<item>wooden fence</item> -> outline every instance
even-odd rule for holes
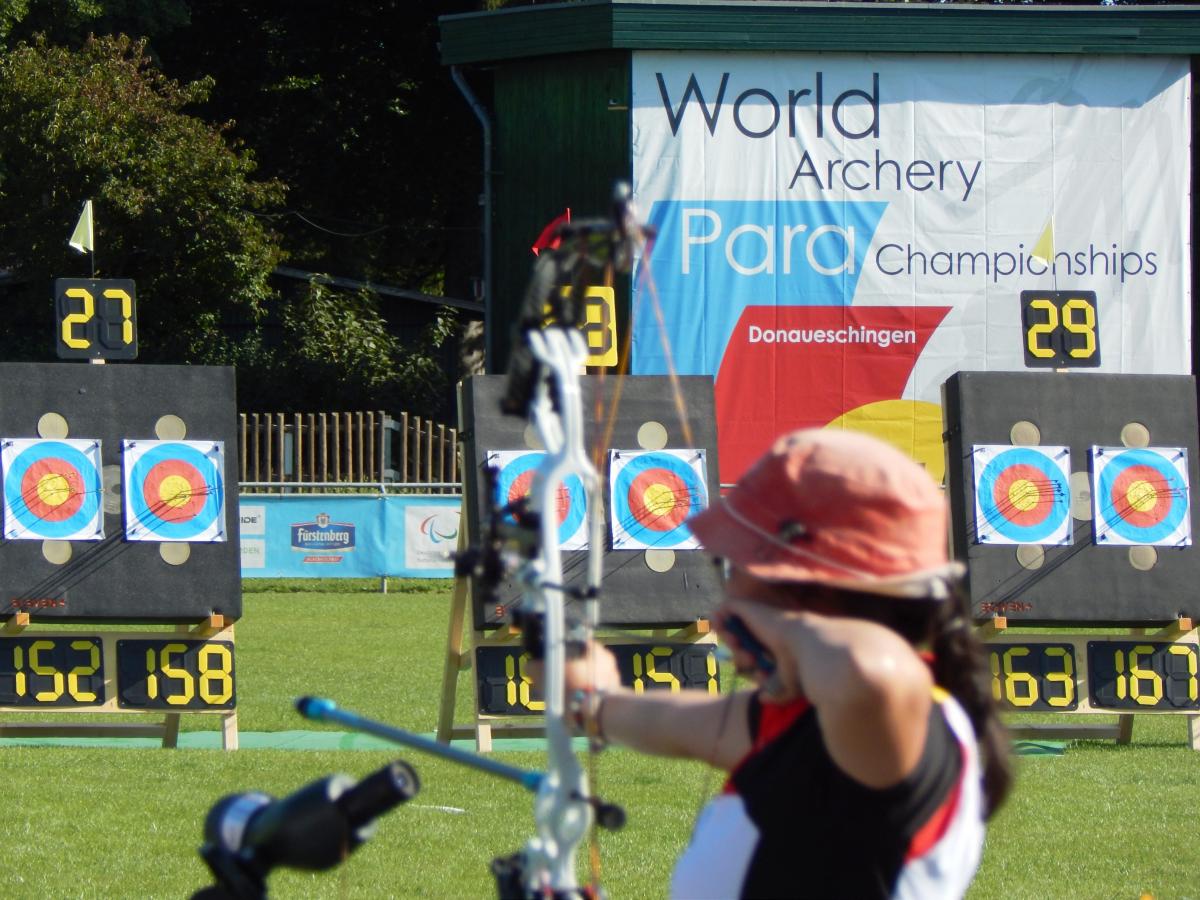
[[[273,485],[301,485],[308,483],[398,484],[408,486],[431,485],[432,492],[449,492],[455,489],[443,485],[458,483],[457,429],[404,413],[394,417],[380,411],[327,413],[244,413],[239,415],[239,482],[261,487],[246,486],[245,490],[274,490]]]

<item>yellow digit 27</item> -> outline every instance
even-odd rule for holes
[[[82,288],[72,288],[65,291],[66,296],[73,299],[78,299],[82,301],[82,311],[71,313],[63,317],[61,324],[62,338],[64,343],[73,349],[88,349],[92,342],[85,338],[75,336],[75,325],[85,326],[94,317],[94,298],[90,292]]]
[[[96,299],[88,289],[80,287],[65,289],[64,295],[70,299],[80,301],[82,309],[69,313],[63,317],[60,325],[62,341],[66,346],[76,350],[88,350],[93,342],[86,337],[86,327],[97,315]],[[102,291],[103,299],[119,306],[121,343],[126,346],[134,343],[133,297],[122,288],[107,288]],[[108,336],[107,327],[110,322],[114,323],[106,303],[99,310],[103,337],[102,344]],[[84,329],[81,334],[77,329]]]

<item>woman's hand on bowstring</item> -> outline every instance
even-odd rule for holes
[[[714,626],[722,641],[732,653],[734,666],[739,674],[753,678],[764,702],[782,704],[791,702],[803,695],[794,648],[800,643],[796,632],[803,627],[801,612],[768,606],[751,601],[729,598],[714,613]]]
[[[567,659],[564,669],[564,688],[568,696],[574,692],[591,690],[614,691],[620,688],[621,684],[615,657],[608,649],[593,639],[589,639],[585,644],[581,655]],[[527,670],[535,685],[544,689],[545,685],[544,660],[530,660]]]

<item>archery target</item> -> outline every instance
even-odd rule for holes
[[[125,495],[125,537],[131,541],[169,541],[222,542],[226,540],[225,526],[224,451],[222,442],[127,440],[123,442],[123,464]]]
[[[1004,544],[1068,545],[1072,540],[1069,476],[1069,448],[1061,446],[1014,447],[1010,445],[974,445],[972,449],[975,483],[976,538],[979,543]]]
[[[98,541],[104,538],[102,509],[101,456],[100,442],[95,440],[3,439],[0,443],[0,467],[3,473],[4,513],[4,537],[9,540],[71,540]]]
[[[487,452],[485,456],[488,465],[498,470],[494,500],[497,508],[518,502],[529,494],[536,469],[546,456],[540,452],[496,450]],[[586,521],[586,494],[582,481],[573,473],[557,486],[555,496],[560,550],[579,550],[588,548]],[[506,521],[516,521],[510,514]]]
[[[1093,502],[1096,543],[1102,545],[1141,545],[1186,546],[1191,544],[1190,503],[1186,448],[1155,447],[1138,448],[1110,447],[1092,447],[1094,481]]]
[[[687,519],[707,506],[706,452],[702,449],[682,450],[663,449],[651,451],[610,450],[610,474],[613,548],[621,550],[638,549],[699,549],[699,543],[686,524]]]

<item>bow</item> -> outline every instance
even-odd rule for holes
[[[632,258],[631,234],[643,233],[630,227],[629,187],[618,185],[612,219],[579,222],[559,227],[560,244],[553,253],[540,255],[518,320],[522,339],[513,355],[508,391],[502,406],[508,413],[526,413],[544,448],[544,457],[534,473],[530,492],[517,516],[536,531],[536,553],[530,555],[516,573],[522,587],[521,622],[541,621],[541,628],[526,628],[526,635],[539,633],[544,655],[545,721],[548,756],[546,775],[538,791],[534,806],[536,834],[516,857],[498,861],[495,869],[501,896],[582,896],[575,874],[576,850],[590,831],[594,808],[611,809],[591,796],[587,775],[572,747],[572,735],[566,719],[565,669],[573,636],[565,612],[567,596],[585,601],[584,637],[598,626],[598,600],[603,560],[605,516],[601,477],[585,447],[585,412],[579,375],[589,354],[580,326],[583,322],[583,291],[599,273],[608,281],[614,268],[627,269]],[[559,485],[574,474],[584,486],[589,528],[588,568],[585,588],[568,591],[565,587],[556,502]],[[545,309],[549,308],[551,325],[543,327]],[[589,893],[599,891],[594,882]]]
[[[637,225],[630,209],[628,186],[618,185],[612,219],[578,221],[560,228],[560,243],[553,253],[541,253],[523,303],[503,410],[529,418],[546,452],[533,477],[529,496],[515,503],[491,510],[481,542],[456,557],[456,575],[476,578],[491,605],[502,579],[514,574],[524,595],[513,613],[530,651],[545,658],[545,723],[548,757],[545,773],[529,772],[343,711],[330,700],[303,697],[296,706],[306,718],[346,725],[517,782],[534,793],[535,833],[518,853],[495,860],[492,867],[500,898],[580,898],[600,895],[594,855],[592,884],[582,889],[576,875],[576,854],[594,822],[613,830],[624,824],[624,811],[600,800],[590,790],[588,777],[573,749],[565,693],[565,669],[570,648],[579,646],[577,627],[585,638],[598,626],[598,601],[605,543],[605,518],[602,479],[585,446],[585,417],[580,375],[589,353],[582,332],[585,287],[631,266],[635,242],[645,241],[645,230]],[[557,495],[559,485],[573,475],[584,485],[590,537],[587,579],[583,588],[566,587],[558,532]],[[567,598],[584,601],[584,621],[569,627],[565,610]],[[494,473],[490,473],[489,497],[494,498]]]

